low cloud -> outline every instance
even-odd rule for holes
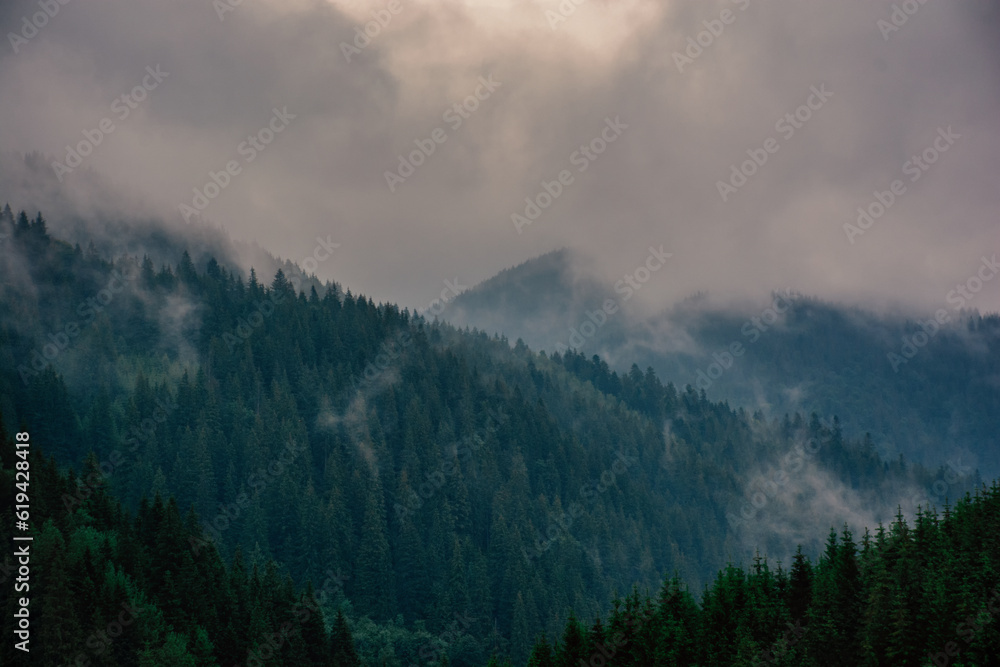
[[[39,192],[4,170],[0,194],[14,205],[56,209],[60,200],[86,209],[113,200],[123,216],[144,212],[174,222],[210,173],[225,167],[240,144],[266,124],[273,109],[287,106],[297,117],[206,209],[198,225],[219,225],[237,239],[252,241],[283,257],[306,257],[319,236],[331,235],[344,247],[340,257],[319,267],[319,277],[411,308],[429,301],[445,273],[476,282],[527,259],[565,245],[593,255],[595,271],[612,282],[642,248],[663,242],[673,253],[670,280],[658,285],[648,307],[658,308],[696,292],[757,297],[786,286],[822,297],[881,306],[933,307],[994,248],[999,192],[992,181],[1000,162],[998,9],[986,0],[926,3],[886,38],[878,21],[891,19],[892,5],[853,0],[835,5],[722,0],[693,4],[644,0],[586,2],[551,26],[559,2],[407,1],[349,63],[342,50],[386,3],[360,0],[241,3],[221,18],[210,2],[96,1],[67,3],[25,44],[0,44],[1,151],[40,154],[45,169],[112,113],[110,105],[141,82],[148,66],[170,73],[88,156],[85,164]],[[598,135],[606,118],[619,115],[630,127],[521,235],[509,217],[568,165],[567,157]],[[387,192],[384,173],[398,167],[398,156],[438,127],[449,129],[441,113],[490,75],[503,84],[396,192]],[[905,179],[904,165],[931,145],[939,128],[950,126],[962,137],[861,237],[849,244],[843,226],[896,179]],[[771,137],[780,145],[728,201],[721,201],[717,184]],[[776,122],[796,113],[821,85],[834,93],[789,139]],[[37,1],[19,0],[0,7],[0,31],[17,34],[38,10]],[[1000,292],[991,287],[975,304],[982,310],[1000,310]],[[691,40],[704,46],[680,72],[675,55],[689,49]]]

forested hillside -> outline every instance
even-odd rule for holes
[[[443,316],[455,324],[523,338],[533,349],[551,351],[572,348],[589,356],[597,354],[621,374],[633,364],[653,368],[658,375],[705,390],[710,398],[777,415],[797,412],[840,415],[845,435],[861,438],[868,432],[883,458],[904,457],[933,466],[944,458],[980,469],[986,476],[1000,475],[1000,450],[994,444],[1000,422],[1000,314],[980,314],[974,294],[942,291],[939,305],[924,312],[876,312],[826,301],[783,289],[760,301],[726,305],[702,293],[650,315],[647,292],[635,292],[624,281],[605,283],[587,275],[589,259],[566,249],[549,253],[502,272],[458,296]],[[616,305],[613,315],[601,315],[601,306],[610,298]],[[729,353],[734,344],[740,345],[738,357]]]
[[[54,460],[19,448],[0,428],[3,533],[7,544],[14,524],[15,472],[29,466],[32,512],[37,525],[29,547],[32,574],[18,595],[8,594],[17,574],[17,562],[7,553],[1,567],[4,619],[13,619],[20,596],[29,596],[33,636],[29,664],[45,667],[72,665],[207,667],[237,664],[256,664],[352,667],[359,664],[346,619],[338,613],[325,621],[321,604],[343,594],[336,573],[326,577],[320,589],[299,588],[269,560],[249,562],[238,548],[227,566],[206,539],[195,513],[182,515],[174,499],[144,498],[133,515],[103,488],[99,463],[92,457],[80,475],[60,473]],[[0,647],[0,664],[16,664],[19,654],[10,640]]]
[[[235,638],[225,624],[188,608],[188,594],[209,595],[196,577],[235,578],[220,605],[240,605],[238,589],[280,583],[271,617],[257,609],[254,631],[277,621],[301,591],[318,588],[335,573],[339,589],[320,605],[328,626],[342,612],[362,658],[386,665],[432,664],[447,655],[452,665],[480,666],[494,653],[523,665],[540,631],[559,634],[570,610],[587,619],[606,613],[614,598],[636,585],[654,590],[673,573],[697,591],[729,562],[748,562],[757,547],[788,563],[798,541],[812,554],[822,547],[817,528],[849,521],[858,531],[931,494],[955,498],[977,485],[976,475],[880,459],[870,439],[845,439],[837,418],[793,414],[777,420],[708,400],[704,391],[662,383],[651,369],[614,373],[597,357],[534,353],[522,343],[453,328],[336,288],[298,292],[281,270],[265,282],[207,256],[197,264],[182,250],[178,264],[155,266],[148,257],[106,257],[50,237],[43,217],[21,215],[13,222],[1,252],[0,410],[12,430],[30,430],[33,442],[61,468],[77,467],[93,452],[90,468],[126,509],[95,491],[91,475],[61,478],[52,469],[42,483],[61,488],[35,517],[38,539],[76,545],[65,567],[121,567],[166,616],[169,628],[140,635],[149,650],[208,655],[227,665],[254,633]],[[100,603],[108,614],[123,595],[110,587]],[[142,526],[166,521],[162,546]],[[315,641],[338,629],[314,627]]]
[[[857,538],[848,528],[830,532],[823,553],[815,563],[799,551],[788,568],[757,557],[749,567],[727,566],[697,600],[678,578],[667,578],[656,595],[633,593],[615,602],[613,610],[603,620],[599,617],[590,625],[573,615],[554,646],[542,636],[533,648],[528,667],[603,665],[607,667],[782,665],[804,667],[869,665],[903,667],[962,665],[966,667],[985,667],[1000,664],[1000,576],[995,565],[1000,555],[1000,487],[995,483],[941,512],[920,513],[911,526],[902,516]]]

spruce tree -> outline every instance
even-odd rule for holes
[[[355,600],[361,613],[370,615],[373,619],[384,620],[393,616],[396,608],[396,602],[392,562],[387,533],[382,486],[377,472],[373,471],[369,478],[369,490],[366,498],[357,563],[357,576],[354,584]]]
[[[334,620],[330,635],[331,643],[331,665],[337,667],[360,667],[361,663],[356,651],[353,638],[343,614],[339,609]]]

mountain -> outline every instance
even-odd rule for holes
[[[651,368],[660,376],[705,390],[711,397],[777,417],[797,411],[840,416],[845,433],[855,438],[870,433],[880,454],[887,459],[905,458],[933,465],[943,460],[979,469],[990,478],[1000,473],[1000,449],[996,446],[1000,420],[1000,317],[965,309],[960,296],[933,314],[882,314],[822,301],[787,290],[774,292],[772,302],[719,306],[706,295],[697,295],[651,316],[628,308],[620,280],[615,287],[575,276],[586,275],[587,258],[566,250],[548,254],[505,271],[456,297],[442,316],[456,325],[522,339],[534,349],[564,351],[569,348],[601,357],[617,372],[627,372],[632,363]],[[602,311],[609,298],[622,308],[611,314]]]
[[[744,561],[758,549],[787,562],[799,542],[812,554],[823,548],[816,524],[865,526],[889,520],[900,505],[909,513],[977,487],[976,473],[881,460],[869,440],[844,438],[837,416],[769,418],[706,399],[704,392],[663,383],[652,371],[616,374],[602,361],[573,354],[546,356],[500,337],[468,332],[339,289],[298,291],[280,269],[267,284],[199,250],[175,247],[178,263],[156,267],[148,256],[105,257],[52,236],[43,217],[3,212],[6,237],[0,247],[0,384],[6,424],[29,424],[33,443],[65,469],[91,459],[99,474],[70,476],[65,511],[78,515],[92,485],[102,483],[140,519],[154,496],[176,499],[178,515],[192,511],[190,552],[175,554],[177,566],[217,550],[226,563],[241,549],[259,569],[270,559],[299,586],[316,585],[342,572],[342,597],[326,602],[324,617],[348,617],[363,657],[396,650],[401,659],[415,659],[431,637],[450,632],[447,650],[452,665],[481,665],[492,651],[526,660],[538,628],[557,633],[570,609],[594,617],[634,585],[654,589],[673,572],[697,590],[730,560]],[[220,665],[240,658],[222,649],[212,628],[208,635]],[[189,646],[199,642],[197,624],[187,624]]]
[[[276,257],[255,243],[234,239],[219,227],[207,222],[165,222],[161,211],[142,199],[133,197],[98,171],[82,167],[76,175],[82,177],[64,183],[57,180],[50,165],[51,159],[38,153],[18,154],[0,151],[0,182],[15,190],[22,207],[32,219],[44,209],[49,220],[54,222],[50,229],[61,239],[104,257],[127,255],[139,257],[148,256],[155,266],[177,265],[185,248],[189,248],[193,261],[203,265],[212,257],[232,268],[245,279],[250,266],[265,275],[273,275],[279,268],[304,291],[314,287],[322,294],[326,289],[336,289],[335,285],[327,285],[293,262]],[[9,214],[0,220],[0,240],[9,236],[13,215]]]

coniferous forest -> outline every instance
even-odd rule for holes
[[[1000,0],[703,0],[0,0],[0,667],[1000,667],[1000,187]]]
[[[7,207],[0,219],[11,231],[3,247],[0,343],[4,532],[9,544],[20,492],[30,498],[32,665],[342,665],[429,666],[728,665],[1000,665],[999,589],[1000,489],[975,475],[880,458],[870,438],[846,438],[837,416],[790,414],[778,419],[709,400],[703,391],[666,384],[651,370],[617,373],[596,355],[534,353],[521,342],[462,329],[328,285],[299,290],[299,276],[242,274],[221,259],[176,248],[176,263],[129,255],[110,258],[52,236],[42,215],[15,214]],[[870,526],[851,514],[825,525],[799,515],[840,498],[869,510]],[[10,553],[2,564],[5,624],[18,612],[16,558]],[[19,664],[14,646],[4,643],[2,663]],[[17,472],[28,470],[31,485],[18,488]]]

